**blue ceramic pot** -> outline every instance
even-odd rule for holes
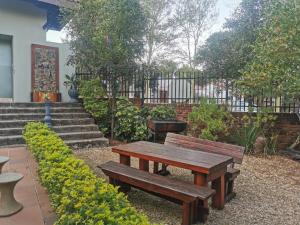
[[[78,92],[77,88],[74,88],[72,85],[71,87],[68,91],[68,93],[71,99],[70,101],[73,102],[78,102],[79,93]]]

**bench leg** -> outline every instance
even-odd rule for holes
[[[112,185],[117,186],[119,186],[119,191],[124,193],[127,194],[131,189],[130,185],[127,184],[115,179],[110,177],[109,179],[109,183]]]
[[[145,171],[149,172],[149,161],[147,160],[139,159],[139,169]]]
[[[130,156],[122,155],[120,153],[120,163],[125,165],[130,166],[131,164]],[[131,189],[132,188],[128,185],[118,181],[114,181],[118,183],[117,185],[120,186],[120,191],[124,192],[125,193],[129,192]]]
[[[185,203],[184,201],[183,206],[183,212],[182,221],[182,225],[190,225],[191,223],[191,204],[189,203]]]
[[[159,164],[158,162],[154,162],[154,166],[153,173],[158,174],[163,176],[167,176],[171,174],[170,173],[167,169],[167,166],[169,165],[165,164],[162,164],[162,168],[163,169],[159,170]]]
[[[216,190],[216,194],[213,196],[212,201],[212,206],[215,208],[219,209],[223,209],[224,208],[225,200],[225,176],[223,175],[213,181],[212,182],[212,189],[214,189]]]
[[[195,217],[196,221],[194,222],[199,222],[197,221],[204,223],[206,222],[209,212],[209,210],[208,206],[205,202],[201,201],[198,200],[197,202],[196,209],[198,213],[196,214],[199,216]]]
[[[130,164],[131,160],[130,162],[130,156],[122,155],[120,155],[120,163],[125,165],[130,166],[131,162]]]
[[[154,162],[153,171],[154,174],[157,174],[159,170],[159,163],[158,162]]]
[[[208,185],[207,175],[195,172],[193,172],[194,176],[194,184],[198,186],[202,186],[207,187]],[[198,209],[198,205],[200,204],[195,204],[195,210],[194,208],[195,214],[194,218],[195,217],[198,221],[200,217],[201,222],[202,221],[206,221],[207,219],[207,214],[203,212],[205,211],[199,211]],[[201,201],[201,204],[203,208],[207,208],[208,210],[208,200],[203,200],[205,201]]]
[[[229,180],[229,178],[226,182],[226,192],[225,201],[228,202],[233,199],[236,195],[237,194],[233,191],[234,185],[234,180]]]

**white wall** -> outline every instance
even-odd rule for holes
[[[65,66],[66,59],[68,56],[68,47],[64,44],[59,44],[46,42],[46,31],[42,28],[46,21],[46,12],[29,3],[17,0],[12,0],[8,1],[0,1],[0,34],[12,36],[13,60],[13,94],[15,102],[30,102],[31,84],[31,44],[38,44],[56,47],[59,47],[59,57],[60,69],[59,73],[60,79],[60,83],[59,90],[62,94],[62,100],[67,101],[69,100],[64,86],[62,85],[64,76],[66,73],[71,74],[74,72],[74,68]]]

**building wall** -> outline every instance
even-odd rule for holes
[[[65,74],[71,74],[74,72],[74,68],[66,66],[66,60],[69,52],[67,44],[61,44],[46,42],[46,31],[42,28],[46,21],[46,12],[27,2],[16,0],[11,0],[9,1],[0,1],[0,34],[12,36],[13,78],[13,97],[15,102],[30,102],[31,84],[31,45],[36,44],[45,45],[59,48],[59,69],[60,83],[59,90],[62,94],[62,101],[68,101],[69,99],[65,88],[63,85],[63,79]]]

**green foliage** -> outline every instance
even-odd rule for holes
[[[201,46],[198,50],[196,59],[198,64],[200,63],[203,67],[206,75],[218,78],[236,79],[241,77],[241,71],[253,56],[252,53],[252,47],[258,35],[257,29],[261,26],[262,20],[262,12],[265,5],[265,0],[243,0],[238,7],[231,18],[228,19],[224,27],[226,30],[212,34],[206,41],[205,45]]]
[[[114,224],[115,225],[145,225],[150,224],[145,216],[138,213],[130,204],[126,197],[123,193],[118,193],[117,189],[103,180],[97,178],[85,163],[74,156],[71,151],[64,143],[62,139],[58,137],[56,133],[50,130],[44,125],[40,123],[30,123],[26,125],[23,135],[29,149],[36,158],[39,164],[39,172],[42,184],[46,187],[57,215],[57,220],[55,225],[71,225],[75,224],[96,225]]]
[[[146,111],[142,111],[136,106],[132,103],[126,98],[119,98],[117,102],[116,122],[115,133],[117,138],[121,140],[131,141],[146,140],[149,138],[149,133],[148,129],[146,125],[146,117],[142,116],[147,113]]]
[[[93,79],[95,80],[83,81],[81,82],[79,90],[79,93],[83,100],[83,104],[85,109],[90,113],[97,122],[101,131],[106,134],[109,130],[109,105],[107,99],[104,99],[106,96],[105,90],[103,88],[100,79]]]
[[[176,120],[176,112],[175,108],[171,106],[160,105],[155,107],[150,111],[150,116],[152,120]]]
[[[266,141],[264,149],[264,154],[273,154],[276,152],[277,136],[273,128],[274,128],[277,117],[267,111],[263,111],[256,114],[251,114],[244,115],[241,121],[241,126],[237,130],[234,136],[235,141],[240,145],[245,147],[245,152],[250,153],[254,153],[254,145],[256,141],[259,136],[263,137]]]
[[[73,7],[66,11],[64,19],[68,22],[67,29],[70,39],[70,46],[74,55],[70,58],[70,62],[91,71],[95,71],[99,68],[109,65],[126,65],[129,63],[134,63],[137,58],[142,54],[143,46],[143,37],[145,33],[146,21],[143,11],[138,0],[87,0],[81,1]]]
[[[265,96],[284,96],[288,99],[299,98],[300,94],[300,68],[299,70],[300,60],[300,4],[295,1],[286,1],[270,0],[269,3],[264,12],[264,22],[259,32],[259,36],[256,41],[253,48],[254,57],[252,61],[250,61],[244,71],[243,76],[239,83],[245,95],[246,94],[253,94],[260,93],[263,89]]]
[[[64,84],[66,88],[72,88],[77,89],[79,84],[79,80],[77,76],[74,74],[71,76],[67,74],[66,73],[65,78]]]
[[[192,135],[197,137],[215,141],[219,139],[229,135],[229,132],[232,125],[233,119],[232,115],[222,106],[218,106],[215,102],[210,102],[206,99],[202,99],[201,104],[198,106],[193,107],[192,112],[188,114],[188,119],[190,127],[190,132]]]
[[[235,37],[233,36],[233,32],[227,31],[223,32],[218,32],[213,34],[206,40],[206,44],[199,49],[197,57],[197,61],[203,66],[204,72],[205,75],[210,77],[217,78],[221,78],[230,79],[235,78],[240,76],[239,69],[241,69],[241,64],[240,59],[241,60],[238,49],[236,49],[235,44]]]

